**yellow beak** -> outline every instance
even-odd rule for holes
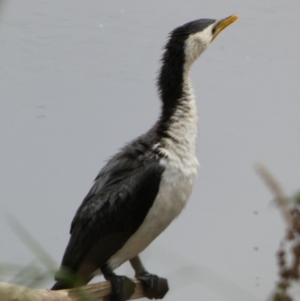
[[[238,16],[236,15],[231,15],[233,16],[228,17],[217,22],[214,28],[213,39],[215,39],[215,38],[221,31],[234,22],[238,19]]]

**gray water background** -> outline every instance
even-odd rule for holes
[[[35,257],[6,224],[5,219],[10,212],[32,234],[54,259],[58,266],[69,237],[69,226],[75,212],[105,161],[123,145],[152,126],[158,116],[160,105],[156,92],[155,81],[163,46],[169,31],[185,22],[200,18],[222,18],[235,13],[241,18],[221,33],[193,67],[192,79],[199,106],[200,123],[199,128],[198,157],[201,165],[190,201],[182,214],[142,255],[148,270],[170,279],[171,290],[164,300],[266,300],[274,285],[277,271],[275,255],[284,232],[284,224],[273,202],[271,194],[254,170],[255,162],[263,162],[277,178],[288,195],[300,188],[300,122],[299,1],[267,0],[239,1],[235,0],[221,1],[214,0],[150,1],[10,0],[1,7],[0,32],[0,142],[0,211],[0,262],[22,264],[30,263]],[[133,275],[130,267],[125,264],[118,272]],[[43,287],[48,287],[53,283],[50,279]]]

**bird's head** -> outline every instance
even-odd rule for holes
[[[184,50],[185,62],[189,67],[196,59],[203,52],[219,33],[229,25],[238,19],[237,15],[233,15],[222,20],[205,19],[201,19],[190,22],[183,25],[177,28],[170,33],[170,38],[168,44],[166,45],[166,49],[172,52],[175,51],[175,52]]]
[[[235,15],[220,20],[206,19],[200,19],[185,24],[175,29],[170,33],[168,41],[164,48],[164,52],[162,58],[162,65],[158,77],[157,86],[158,84],[158,90],[164,104],[168,104],[173,109],[172,104],[182,97],[183,85],[183,78],[188,71],[192,64],[222,30],[239,18]]]

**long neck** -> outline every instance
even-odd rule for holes
[[[161,136],[169,140],[168,144],[174,144],[174,147],[179,148],[183,147],[182,152],[196,153],[196,146],[198,122],[198,118],[196,102],[190,80],[190,65],[186,64],[185,65],[183,49],[179,47],[172,51],[166,50],[163,59],[163,63],[158,80],[158,87],[162,102],[162,113],[158,125],[158,131]]]
[[[183,44],[182,47],[175,48],[166,46],[166,49],[162,59],[162,65],[158,79],[157,86],[158,84],[158,89],[162,102],[162,110],[161,123],[169,122],[168,121],[176,108],[179,102],[183,95],[184,69],[184,59]]]

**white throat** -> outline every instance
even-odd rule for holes
[[[213,37],[211,33],[212,29],[215,24],[216,23],[213,23],[203,30],[203,31],[190,35],[185,42],[185,55],[187,68],[190,68],[191,66],[195,61],[207,48],[211,42]]]

